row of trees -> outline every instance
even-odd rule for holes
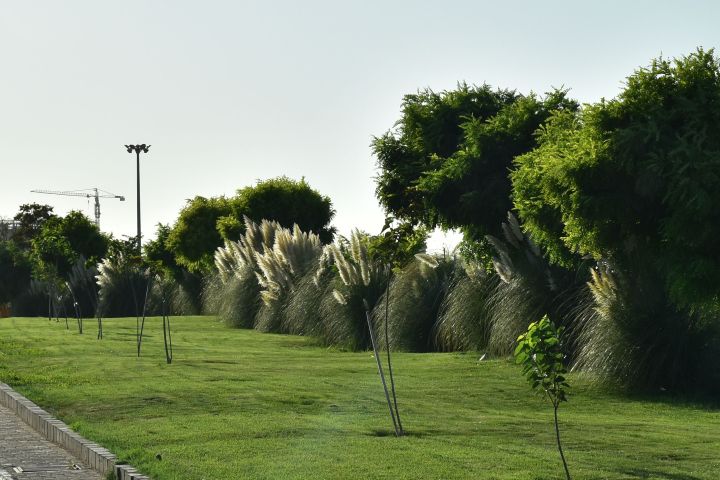
[[[297,274],[282,247],[275,262],[263,263],[277,248],[274,233],[258,244],[249,239],[227,244],[215,255],[221,276],[204,291],[212,307],[233,324],[265,330],[315,335],[328,343],[366,349],[368,336],[361,319],[366,299],[380,328],[388,327],[388,341],[396,348],[419,351],[479,348],[499,355],[511,352],[519,334],[545,314],[567,331],[568,358],[574,368],[593,372],[600,378],[634,388],[712,388],[720,378],[720,244],[717,240],[720,193],[720,66],[712,51],[700,50],[676,60],[658,59],[631,75],[618,98],[581,106],[561,90],[541,96],[462,84],[454,91],[437,93],[427,90],[405,97],[397,127],[372,141],[379,167],[377,196],[388,214],[387,230],[378,238],[357,233],[322,250],[310,249],[310,267]],[[460,256],[420,256],[426,230],[437,227],[461,229],[466,234]],[[242,251],[243,262],[228,261]],[[383,326],[386,302],[391,310]],[[276,280],[266,278],[271,265]],[[392,276],[384,267],[393,264]]]
[[[464,251],[486,264],[491,261],[504,282],[517,282],[525,293],[507,311],[534,306],[538,314],[524,319],[528,323],[546,314],[567,327],[575,342],[576,365],[635,386],[680,386],[702,377],[720,379],[718,328],[720,324],[720,231],[720,66],[713,52],[700,50],[676,60],[658,59],[630,76],[618,98],[581,106],[559,90],[542,96],[461,84],[456,91],[438,93],[427,90],[405,97],[398,126],[372,142],[380,167],[377,196],[390,215],[408,224],[460,228],[465,234]],[[519,219],[518,236],[502,219],[509,210]]]
[[[159,291],[147,287],[149,278],[159,275],[163,280],[155,285],[173,285],[171,299],[175,313],[197,313],[200,309],[200,298],[203,279],[214,269],[213,256],[216,249],[227,239],[236,238],[246,230],[243,218],[272,218],[284,226],[300,225],[303,229],[316,232],[325,243],[332,240],[335,231],[330,225],[334,212],[330,200],[310,187],[305,180],[295,181],[285,177],[278,177],[240,189],[234,197],[194,198],[182,209],[174,225],[158,225],[156,238],[146,244],[142,255],[137,255],[135,238],[119,240],[103,233],[82,213],[73,211],[63,218],[54,214],[51,206],[36,204],[22,205],[15,219],[18,225],[10,239],[0,243],[0,303],[11,302],[15,314],[35,315],[44,314],[48,302],[53,313],[73,311],[74,296],[82,300],[81,310],[87,315],[123,316],[140,314],[147,295],[149,311],[157,313],[160,304]],[[78,282],[78,276],[100,279],[90,295],[73,294],[73,285]],[[99,304],[92,306],[87,299],[99,295]],[[46,296],[52,297],[50,302],[41,301]]]

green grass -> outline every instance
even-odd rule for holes
[[[0,319],[0,378],[78,430],[83,435],[103,445],[154,479],[335,479],[339,478],[442,479],[560,479],[564,473],[555,448],[551,408],[530,392],[517,367],[504,359],[478,362],[478,354],[397,354],[394,361],[403,424],[410,435],[399,439],[390,436],[391,424],[371,353],[340,352],[319,347],[306,338],[229,329],[210,316],[173,318],[175,357],[173,365],[165,365],[160,319],[149,319],[141,358],[135,357],[134,319],[105,319],[105,340],[95,340],[94,323],[86,320],[84,336],[46,319]],[[720,416],[717,409],[663,398],[632,399],[593,388],[584,380],[571,375],[572,391],[569,403],[561,406],[560,417],[565,451],[573,478],[645,478],[687,480],[720,478]]]

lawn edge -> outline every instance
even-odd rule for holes
[[[0,404],[9,409],[28,425],[49,441],[53,442],[84,462],[94,470],[106,476],[111,472],[115,472],[115,477],[119,480],[150,480],[150,478],[139,473],[130,465],[116,464],[117,458],[113,453],[101,446],[79,435],[63,422],[57,419],[5,383],[0,382]]]

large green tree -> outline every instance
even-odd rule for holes
[[[49,219],[55,217],[52,206],[41,204],[34,203],[30,204],[24,204],[19,207],[18,213],[14,216],[14,220],[18,222],[18,226],[14,233],[13,238],[17,245],[23,248],[29,248],[31,240],[39,233],[42,226]]]
[[[378,161],[379,171],[376,193],[381,204],[389,215],[401,221],[430,228],[460,228],[468,240],[483,244],[486,234],[499,235],[502,223],[511,208],[509,170],[515,157],[536,147],[535,132],[555,110],[577,110],[577,104],[567,98],[564,91],[554,91],[541,98],[533,94],[525,96],[509,90],[493,90],[488,84],[479,87],[460,84],[456,90],[437,93],[427,89],[403,98],[401,118],[394,129],[373,140],[372,147]]]
[[[304,231],[317,233],[325,243],[332,241],[335,229],[329,225],[335,213],[330,199],[311,187],[304,179],[296,181],[283,176],[259,182],[237,191],[237,195],[231,198],[221,197],[210,198],[198,197],[188,202],[181,212],[177,221],[169,232],[164,242],[167,249],[173,253],[178,264],[197,274],[212,269],[214,251],[224,243],[224,240],[236,240],[244,230],[243,218],[246,216],[257,223],[264,219],[274,220],[289,228],[296,224]]]
[[[39,231],[31,241],[31,256],[37,276],[46,277],[57,275],[63,278],[68,274],[74,263],[78,258],[83,257],[90,263],[96,263],[108,252],[109,238],[100,232],[97,226],[92,222],[81,212],[72,211],[64,217],[55,216],[44,221]]]
[[[250,186],[240,189],[235,197],[230,200],[234,218],[241,219],[246,216],[255,222],[259,222],[265,219],[277,221],[280,225],[286,228],[292,228],[295,223],[305,232],[312,232],[318,235],[323,243],[331,243],[335,233],[335,228],[329,225],[335,214],[330,197],[321,194],[307,183],[303,177],[299,182],[283,176],[262,181]]]
[[[661,280],[676,305],[697,305],[715,301],[720,297],[720,126],[720,63],[711,51],[701,50],[676,60],[657,59],[628,78],[625,89],[617,98],[588,107],[579,115],[557,113],[540,134],[540,147],[516,160],[518,168],[512,175],[515,205],[527,229],[547,250],[553,260],[562,263],[575,253],[605,259],[622,271],[655,276]]]
[[[214,250],[223,244],[223,239],[217,229],[218,219],[229,215],[232,211],[228,200],[224,197],[208,198],[198,196],[188,202],[181,211],[165,242],[166,246],[172,251],[178,264],[182,265],[191,271],[198,272],[212,268]]]

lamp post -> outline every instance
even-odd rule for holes
[[[137,178],[137,238],[138,254],[141,255],[141,208],[140,185],[140,153],[148,153],[150,145],[140,144],[142,145],[124,145],[128,153],[136,152]]]

